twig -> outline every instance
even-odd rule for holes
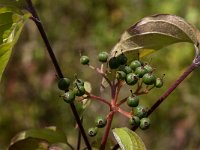
[[[27,4],[28,4],[28,8],[27,8],[30,13],[31,13],[33,18],[36,18],[33,20],[38,28],[39,31],[46,46],[47,50],[49,54],[53,64],[54,64],[55,69],[59,77],[59,78],[63,78],[64,77],[57,60],[55,56],[52,48],[50,44],[45,31],[44,32],[44,28],[38,15],[33,5],[31,0],[26,0]],[[81,122],[80,118],[76,109],[74,103],[70,103],[71,109],[78,125],[81,133],[85,142],[85,143],[89,150],[93,150],[92,149],[88,140],[84,129]]]
[[[87,98],[94,99],[104,103],[108,105],[110,108],[111,106],[111,104],[106,100],[98,96],[94,95],[90,93],[86,93],[87,95],[86,99]]]
[[[119,107],[117,111],[123,115],[129,118],[131,118],[131,114],[128,112],[127,112],[120,108]]]
[[[111,126],[114,114],[114,111],[111,111],[108,116],[107,118],[107,122],[104,133],[101,143],[99,150],[104,150],[106,145],[107,141]]]

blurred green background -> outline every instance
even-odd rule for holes
[[[124,30],[142,18],[149,15],[161,13],[175,14],[184,18],[189,22],[200,29],[200,1],[198,0],[137,0],[61,0],[53,1],[33,0],[34,4],[38,11],[55,53],[58,59],[65,76],[73,79],[76,72],[79,77],[91,82],[93,86],[93,93],[99,95],[100,76],[88,68],[79,64],[79,51],[91,57],[91,61],[93,65],[100,65],[94,61],[99,51],[110,51],[117,41]],[[57,126],[66,132],[69,140],[72,144],[76,144],[76,130],[73,130],[75,123],[69,106],[63,102],[59,95],[63,93],[57,89],[55,72],[39,33],[33,22],[29,21],[25,27],[18,43],[15,47],[10,61],[7,67],[0,85],[0,149],[6,149],[12,137],[22,130],[50,126]],[[200,77],[200,69],[196,69],[193,73],[184,83],[180,85],[176,91],[172,93],[164,103],[151,115],[152,125],[148,131],[143,131],[137,130],[149,150],[191,150],[200,149]],[[145,58],[145,62],[151,60],[152,65],[157,68],[156,74],[160,76],[164,73],[166,73],[164,88],[154,90],[147,96],[142,97],[142,103],[150,107],[184,70],[191,63],[194,56],[193,46],[191,44],[181,43],[166,48]],[[104,105],[100,105],[96,102],[92,102],[86,111],[84,125],[86,129],[94,125],[92,121],[98,113],[105,115],[108,111]],[[113,127],[118,127],[127,125],[127,120],[120,115],[115,117]],[[96,140],[101,136],[101,132],[96,138],[90,140]],[[109,94],[105,91],[106,96]],[[127,89],[123,90],[127,93]]]

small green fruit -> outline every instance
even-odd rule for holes
[[[103,63],[107,62],[108,57],[108,53],[106,52],[100,52],[98,56],[98,60]]]
[[[140,124],[140,118],[136,116],[133,116],[133,117],[129,119],[129,121],[130,125],[135,126],[139,126]]]
[[[119,70],[125,72],[127,74],[131,73],[132,71],[132,70],[129,66],[123,65],[122,64],[119,68]]]
[[[153,68],[149,65],[147,63],[144,67],[149,73],[153,72]]]
[[[120,54],[117,58],[118,61],[120,65],[125,65],[127,62],[127,58],[124,54],[123,52],[122,54]]]
[[[67,90],[68,89],[70,84],[70,80],[67,78],[61,78],[58,82],[58,88],[61,90]]]
[[[96,136],[98,129],[99,128],[93,127],[91,128],[89,128],[88,130],[88,134],[91,138],[92,137]]]
[[[109,61],[109,67],[112,69],[117,69],[119,66],[120,65],[117,58],[116,57],[112,57]]]
[[[98,116],[95,120],[96,127],[101,128],[105,127],[105,126],[107,122],[106,118],[105,118],[102,116]]]
[[[155,85],[155,87],[160,88],[163,86],[163,80],[160,78],[156,78]]]
[[[117,71],[116,74],[116,78],[120,80],[124,80],[126,77],[126,73],[122,71]]]
[[[82,86],[78,85],[80,86],[76,86],[73,91],[74,91],[75,95],[78,96],[83,96],[85,94],[85,90],[84,86]]]
[[[128,73],[130,74],[127,74],[126,78],[126,82],[128,85],[132,85],[136,84],[138,80],[137,76],[133,73]]]
[[[148,112],[147,107],[145,107],[141,105],[139,106],[137,106],[134,110],[134,115],[140,118],[146,117],[147,115],[147,110]]]
[[[150,119],[148,118],[142,118],[140,121],[140,128],[143,130],[148,129],[150,126]]]
[[[142,80],[143,78],[143,82],[147,85],[150,85],[155,84],[156,80],[155,74],[154,76],[152,73],[147,73],[143,76]]]
[[[64,92],[63,98],[66,103],[72,103],[75,99],[75,93],[73,91],[69,91],[65,93]]]
[[[80,61],[80,63],[84,65],[88,65],[90,60],[89,61],[89,57],[87,56],[81,56]]]
[[[139,96],[133,95],[132,95],[128,97],[127,100],[127,105],[131,107],[137,107],[139,103]]]
[[[137,70],[135,69],[141,66],[141,62],[139,60],[135,60],[131,62],[130,66],[133,71]]]
[[[135,71],[135,74],[140,78],[142,78],[144,75],[145,74],[148,72],[142,65],[141,67],[137,67]]]

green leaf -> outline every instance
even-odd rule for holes
[[[143,57],[155,51],[172,44],[180,42],[187,42],[192,43],[196,45],[198,45],[200,40],[200,35],[198,30],[188,23],[182,18],[174,15],[164,14],[160,14],[152,16],[143,18],[143,19],[132,26],[125,31],[122,35],[120,40],[114,47],[111,51],[111,57],[117,56],[121,54],[122,52],[128,56],[129,60],[130,61],[138,57]]]
[[[19,141],[10,146],[8,150],[48,150],[49,144],[44,140],[39,139],[35,138],[27,138],[23,140],[21,140]]]
[[[11,142],[10,147],[19,143],[23,143],[24,141],[27,142],[26,139],[28,140],[29,139],[37,139],[41,141],[45,141],[49,144],[58,143],[65,143],[67,140],[65,135],[64,132],[59,131],[54,127],[50,127],[52,128],[36,129],[32,129],[21,132],[14,137]]]
[[[133,131],[127,128],[115,128],[114,130],[113,128],[113,133],[115,138],[120,146],[121,149],[124,150],[146,150],[145,146],[143,142],[139,136]]]
[[[19,37],[25,23],[28,19],[30,16],[31,15],[27,12],[23,12],[16,8],[8,7],[0,7],[0,81],[5,68],[11,55],[12,49],[16,43]]]

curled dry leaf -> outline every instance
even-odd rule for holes
[[[126,54],[129,59],[133,59],[139,57],[137,56],[142,57],[162,48],[175,43],[182,42],[188,42],[193,43],[193,44],[198,46],[199,44],[200,38],[200,34],[198,30],[188,23],[182,18],[175,15],[163,14],[153,15],[155,16],[146,17],[144,18],[126,30],[122,35],[119,41],[114,47],[111,51],[111,53],[110,57],[119,56],[122,52]]]

